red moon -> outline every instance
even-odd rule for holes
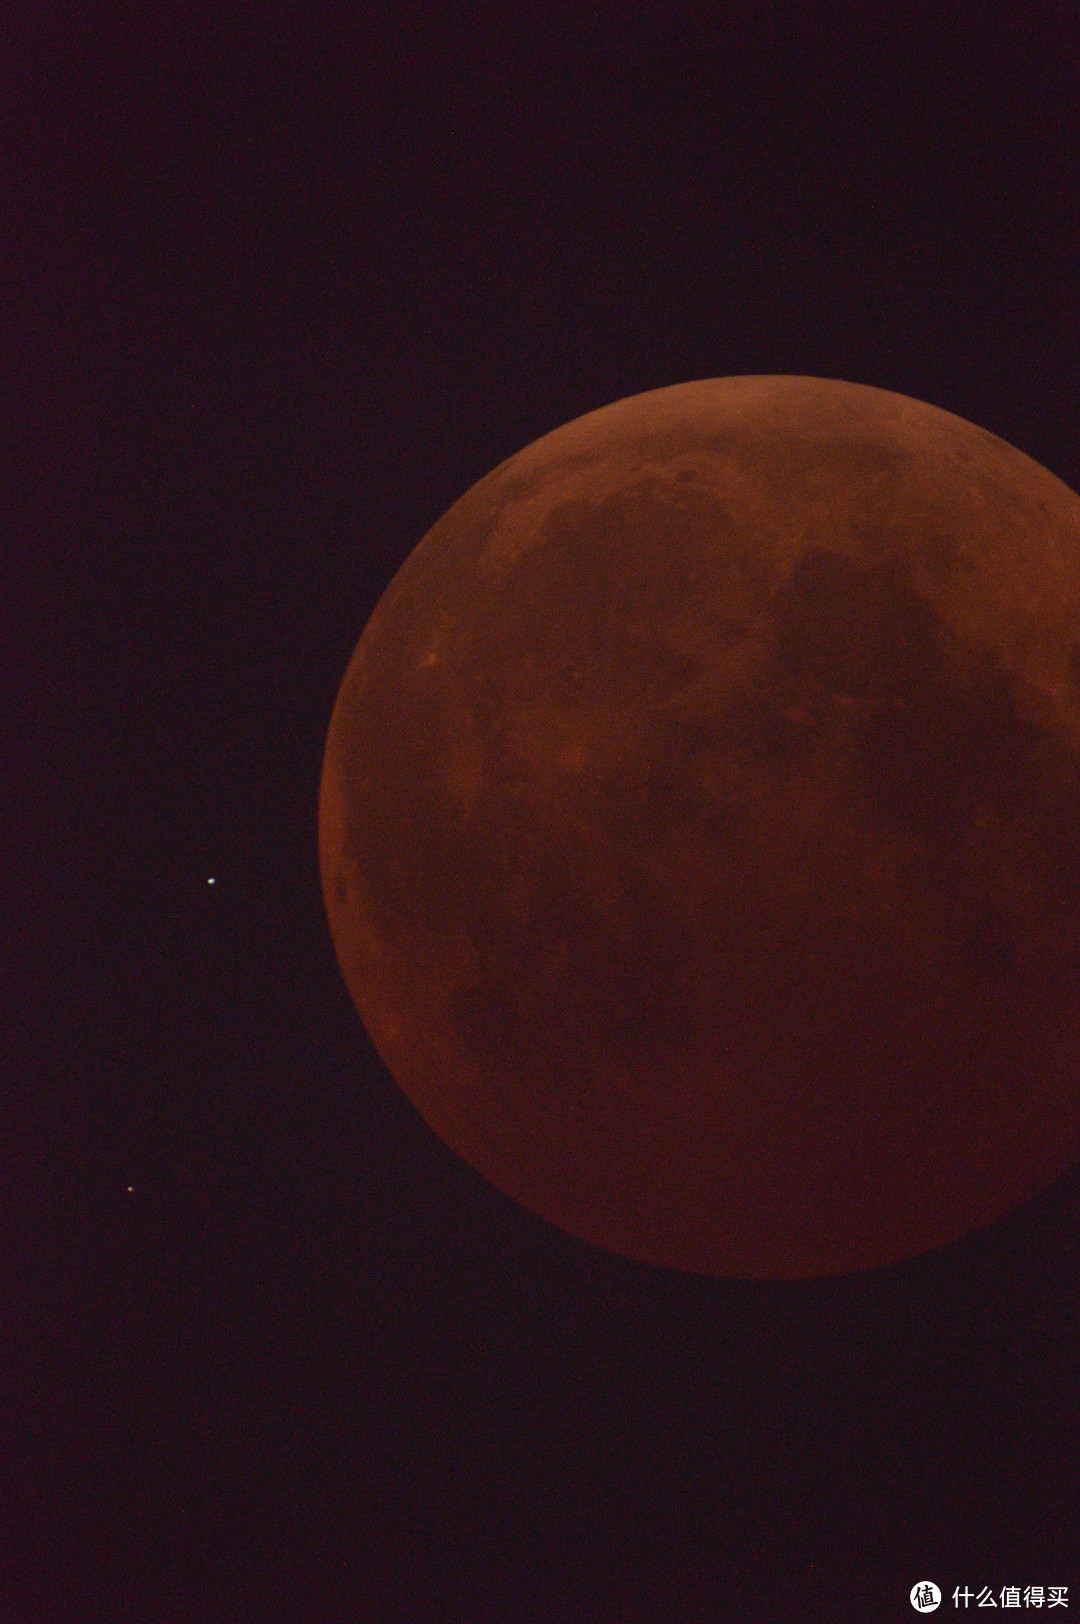
[[[805,376],[738,376],[677,385],[625,399],[570,422],[509,458],[459,499],[407,557],[364,628],[332,711],[319,798],[319,855],[329,928],[350,995],[388,1070],[434,1131],[501,1191],[572,1235],[647,1263],[740,1278],[803,1278],[863,1270],[924,1253],[986,1224],[1045,1188],[1080,1155],[1080,497],[1028,456],[962,418],[894,392]]]

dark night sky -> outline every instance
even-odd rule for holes
[[[968,1241],[889,1270],[798,1286],[712,1281],[633,1264],[574,1241],[517,1208],[441,1147],[396,1089],[355,1018],[333,955],[318,886],[315,801],[329,712],[354,643],[391,575],[434,520],[482,474],[540,434],[621,396],[699,377],[781,371],[841,378],[904,392],[975,420],[1079,488],[1078,21],[1067,7],[579,6],[50,6],[9,5],[0,24],[3,645],[13,719],[5,729],[5,1317],[1,1624],[690,1624],[914,1618],[907,1593],[919,1578],[959,1586],[1064,1585],[1080,1607],[1080,1175]]]

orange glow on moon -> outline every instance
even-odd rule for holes
[[[1046,470],[982,428],[905,396],[833,380],[768,375],[704,380],[622,400],[556,430],[507,460],[459,499],[402,564],[364,630],[340,688],[327,739],[319,809],[319,857],[330,931],[350,994],[387,1067],[436,1133],[505,1193],[576,1236],[644,1261],[727,1276],[800,1278],[885,1265],[960,1237],[1042,1190],[1080,1154],[1080,498]]]

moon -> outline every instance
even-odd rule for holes
[[[898,393],[842,381],[783,375],[713,378],[642,393],[591,412],[526,446],[465,492],[405,559],[363,630],[331,713],[319,798],[320,879],[333,943],[352,1002],[392,1076],[436,1134],[503,1193],[573,1236],[640,1261],[709,1275],[797,1279],[866,1270],[925,1253],[987,1224],[1044,1189],[1080,1156],[1080,497],[1030,457],[962,418]]]

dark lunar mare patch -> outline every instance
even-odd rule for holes
[[[801,556],[773,603],[772,647],[765,683],[747,703],[739,742],[749,751],[807,753],[831,714],[850,739],[856,782],[889,825],[917,834],[942,864],[981,804],[1012,822],[1025,822],[1047,798],[1047,756],[1060,756],[1062,745],[1018,710],[1018,680],[991,650],[982,651],[959,677],[945,666],[942,627],[929,603],[909,584],[899,561],[863,567],[840,554],[819,548]],[[790,719],[792,708],[803,716],[798,724]]]

